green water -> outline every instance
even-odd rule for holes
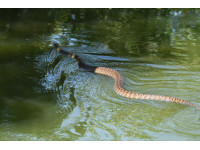
[[[65,50],[79,55],[90,65],[109,67],[118,70],[125,78],[125,89],[141,93],[167,95],[184,99],[200,106],[200,34],[200,9],[194,9],[0,9],[0,133],[0,140],[200,140],[200,111],[188,106],[166,102],[127,99],[116,94],[113,88],[114,83],[111,78],[87,72],[78,68],[76,61],[58,54],[52,47],[52,41],[56,40],[63,46]]]

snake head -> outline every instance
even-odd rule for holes
[[[53,41],[53,46],[56,48],[60,47],[59,46],[59,44],[55,41]]]

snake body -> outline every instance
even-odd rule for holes
[[[55,47],[58,52],[72,58],[76,59],[77,62],[79,67],[91,72],[98,74],[105,75],[111,77],[115,80],[114,87],[115,92],[120,95],[127,98],[132,99],[138,99],[149,100],[166,101],[178,103],[188,105],[194,107],[199,110],[200,110],[200,107],[185,100],[179,98],[167,96],[157,95],[153,95],[137,93],[130,91],[126,90],[123,88],[124,78],[119,72],[110,68],[104,67],[91,66],[87,64],[85,64],[81,58],[77,55],[73,54],[63,50],[63,48],[61,48],[57,42],[53,42],[54,47]]]

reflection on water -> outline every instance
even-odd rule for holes
[[[22,16],[21,21],[11,21],[6,17],[0,27],[7,30],[0,32],[3,38],[0,42],[5,44],[0,49],[0,66],[1,70],[0,79],[1,88],[0,95],[0,133],[0,140],[200,140],[200,112],[194,108],[184,105],[165,102],[127,99],[118,95],[114,92],[114,81],[109,77],[91,73],[79,68],[75,60],[58,54],[55,49],[48,49],[53,39],[59,41],[65,50],[77,54],[83,58],[85,62],[91,65],[109,67],[118,70],[125,78],[125,89],[141,93],[165,95],[177,97],[187,100],[200,106],[200,89],[199,54],[198,19],[199,10],[193,9],[103,9],[49,9],[43,10],[47,17],[40,18],[36,10],[23,9],[15,11],[17,15]],[[26,22],[28,18],[37,21],[34,23]],[[10,39],[14,44],[9,45],[5,39]],[[34,29],[30,35],[27,25]],[[19,29],[25,33],[18,36]],[[26,41],[25,44],[18,41]]]

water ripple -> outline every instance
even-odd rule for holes
[[[46,63],[48,66],[45,76],[41,80],[42,85],[48,90],[54,90],[58,92],[58,104],[60,108],[65,110],[66,115],[59,127],[54,134],[62,139],[73,140],[154,140],[159,139],[168,140],[173,139],[182,140],[189,139],[192,135],[193,139],[198,139],[200,121],[196,111],[192,108],[182,105],[177,104],[153,101],[135,100],[131,100],[117,95],[114,91],[114,80],[109,77],[90,73],[78,68],[77,63],[70,58],[62,57],[57,61],[53,51],[48,54],[46,54],[37,59],[41,61],[41,64]],[[166,95],[189,99],[193,95],[198,95],[190,101],[198,104],[198,98],[199,84],[195,80],[199,78],[198,72],[186,71],[181,65],[163,65],[146,63],[148,64],[134,64],[121,58],[111,57],[116,62],[114,63],[108,61],[110,57],[102,55],[98,58],[91,54],[82,56],[86,58],[92,57],[95,63],[107,67],[111,66],[125,76],[125,89],[141,93]],[[95,59],[107,60],[108,63],[99,62]],[[62,76],[64,76],[62,81]]]

